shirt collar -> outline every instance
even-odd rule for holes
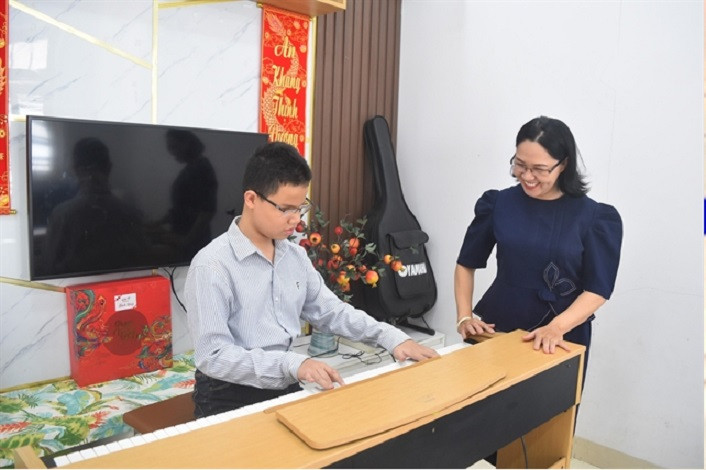
[[[228,235],[229,241],[237,259],[241,260],[249,256],[256,254],[263,256],[260,251],[252,242],[248,237],[243,234],[238,224],[242,216],[236,216],[228,229]],[[285,239],[281,240],[275,240],[275,264],[286,252],[286,251],[292,248],[292,244],[288,240]]]

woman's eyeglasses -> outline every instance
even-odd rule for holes
[[[540,167],[532,167],[528,166],[523,163],[516,161],[516,155],[510,158],[510,162],[513,172],[516,172],[521,175],[528,171],[532,174],[538,177],[546,177],[550,175],[552,171],[560,165],[565,159],[560,160],[554,165],[550,168]]]
[[[311,201],[307,198],[306,203],[294,208],[284,208],[274,202],[270,200],[262,194],[256,191],[254,191],[260,198],[272,205],[284,216],[288,216],[297,215],[300,217],[302,217],[311,209],[312,205]]]

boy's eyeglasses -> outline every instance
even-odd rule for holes
[[[288,216],[297,215],[297,214],[301,217],[305,215],[312,207],[312,202],[307,198],[306,203],[294,208],[284,208],[274,202],[270,200],[262,194],[257,191],[254,191],[260,198],[272,205],[284,216]]]

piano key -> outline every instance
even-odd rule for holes
[[[84,460],[84,457],[81,456],[80,452],[73,452],[75,453],[67,454],[66,456],[70,463],[75,463]]]
[[[67,465],[71,463],[69,459],[64,455],[62,456],[58,456],[54,458],[55,464],[56,462],[57,467],[61,467]]]
[[[176,430],[175,426],[172,426],[168,427],[163,429],[163,431],[168,435],[166,436],[172,437],[177,435],[180,433]]]
[[[100,456],[109,454],[110,452],[110,450],[105,445],[101,445],[94,448],[94,449],[96,452],[96,454]]]
[[[95,450],[91,448],[86,448],[88,449],[83,449],[79,451],[79,454],[85,459],[97,457]]]
[[[137,435],[129,438],[132,443],[137,446],[140,445],[146,444],[148,441],[141,435]]]
[[[114,441],[114,442],[109,443],[105,446],[112,452],[114,452],[122,449],[122,448],[118,443],[118,441]]]
[[[127,449],[135,446],[130,440],[130,438],[127,438],[122,440],[116,441],[118,445],[119,445],[121,449]]]
[[[184,434],[190,432],[190,429],[183,423],[176,426],[175,425],[175,429],[181,434]]]

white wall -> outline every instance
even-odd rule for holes
[[[583,402],[578,419],[577,436],[668,468],[704,468],[702,361],[704,322],[703,316],[701,208],[703,149],[703,2],[544,2],[403,0],[397,153],[399,170],[407,202],[430,237],[429,250],[440,293],[437,304],[427,317],[431,326],[447,334],[447,344],[461,340],[454,330],[453,267],[476,200],[484,190],[512,186],[508,161],[514,150],[514,137],[522,124],[541,113],[564,120],[573,130],[586,165],[594,199],[615,205],[622,215],[625,235],[618,279],[613,298],[598,312]],[[495,267],[479,272],[478,292],[482,292],[493,278]]]

